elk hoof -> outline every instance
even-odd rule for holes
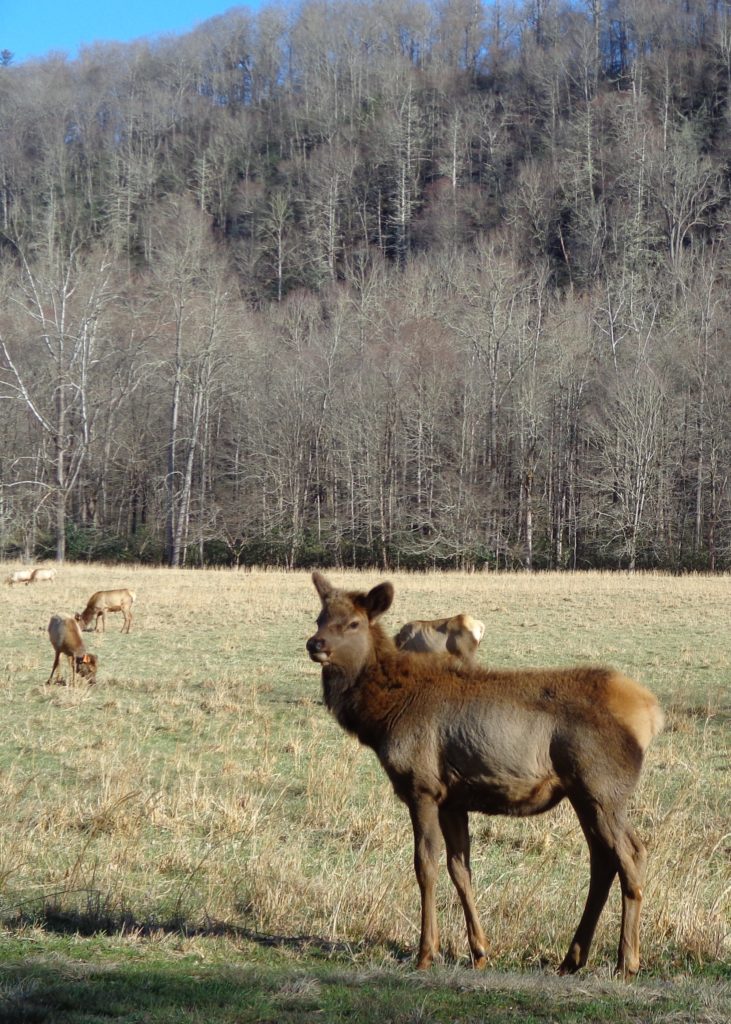
[[[637,976],[639,969],[639,965],[630,967],[626,964],[619,963],[617,966],[615,973],[615,977],[624,982],[632,982]]]

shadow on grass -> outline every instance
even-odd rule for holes
[[[360,993],[361,984],[353,982],[353,963],[369,950],[311,935],[272,935],[214,920],[195,927],[181,919],[137,921],[132,915],[95,909],[73,912],[47,904],[35,912],[18,913],[3,922],[7,943],[4,957],[0,956],[0,1023],[9,1024],[90,1024],[113,1021],[150,1024],[213,1024],[323,1021],[357,1020],[365,1022],[400,1019],[391,1012],[393,999],[407,1011],[413,1003],[407,973],[394,972],[374,1005],[370,984],[367,995]],[[162,936],[230,941],[230,950],[219,946],[210,961],[197,950],[189,954],[157,941]],[[404,950],[391,950],[393,958],[410,959]],[[273,956],[261,958],[252,949],[271,950]],[[37,937],[39,929],[48,936],[48,947]],[[30,925],[35,929],[31,947],[27,940]],[[130,936],[135,938],[132,946],[123,945]],[[86,945],[80,939],[95,940]]]
[[[97,953],[95,962],[79,959],[77,949],[74,956],[55,954],[0,963],[0,1020],[5,1024],[188,1024],[347,1024],[452,1024],[457,1020],[464,1024],[610,1024],[667,1024],[668,1019],[681,1022],[727,1020],[728,1004],[698,1000],[696,993],[634,992],[623,985],[603,986],[587,981],[578,986],[557,978],[466,974],[464,980],[447,971],[426,978],[419,972],[338,967],[284,960],[277,964],[205,963],[190,958],[115,960]]]
[[[270,969],[246,967],[204,966],[172,961],[163,965],[138,963],[91,964],[74,961],[59,962],[58,955],[51,961],[41,960],[25,964],[5,965],[0,968],[0,1019],[6,1024],[93,1024],[98,1021],[143,1022],[147,1024],[184,1024],[205,1021],[209,1024],[236,1024],[321,1020],[324,1006],[329,1005],[328,1020],[344,1019],[337,1008],[341,996],[330,992],[329,987],[311,977],[299,978]]]
[[[143,939],[163,934],[176,935],[186,938],[214,938],[248,942],[264,948],[285,949],[295,953],[306,953],[328,959],[340,955],[353,957],[353,945],[343,942],[338,942],[311,935],[271,935],[228,923],[211,920],[201,925],[191,925],[181,918],[140,921],[129,913],[110,912],[100,908],[88,909],[84,911],[71,911],[48,904],[35,913],[21,913],[2,923],[10,933],[32,926],[52,934],[88,937],[101,935],[116,937],[133,934]],[[410,952],[394,946],[388,950],[396,960],[410,959]]]
[[[629,986],[584,975],[578,979],[559,978],[552,972],[475,972],[448,965],[427,973],[402,968],[394,960],[406,958],[403,950],[392,950],[389,965],[383,966],[384,947],[369,950],[312,936],[277,936],[214,921],[195,927],[178,920],[137,922],[131,915],[96,912],[69,912],[47,905],[36,914],[16,915],[12,922],[5,921],[5,950],[0,949],[0,1023],[5,1024],[239,1024],[353,1024],[452,1024],[456,1019],[465,1024],[593,1024],[664,1024],[671,1019],[684,1022],[731,1020],[731,1002],[727,986],[697,980],[683,990],[666,981]],[[210,948],[155,942],[162,935],[224,940]],[[29,938],[28,925],[47,933],[38,937],[37,931]]]
[[[363,1024],[433,1022],[490,1020],[494,1024],[530,1024],[542,1019],[544,998],[530,997],[530,1003],[540,1003],[540,1018],[513,992],[470,993],[433,987],[422,973],[402,969],[391,959],[389,967],[354,966],[355,959],[369,960],[369,950],[312,936],[267,935],[214,920],[196,928],[179,921],[139,923],[129,915],[70,912],[47,906],[39,914],[18,916],[6,928],[9,949],[0,967],[0,1021],[4,1024],[104,1024],[111,1021],[140,1024],[293,1024],[356,1022]],[[230,949],[220,947],[209,961],[198,944],[192,953],[157,942],[161,935],[231,941]],[[48,946],[35,939],[31,956],[24,940],[30,924],[46,933]],[[251,947],[274,951],[261,960]],[[125,949],[124,938],[134,935],[134,943]],[[479,1014],[464,1016],[467,1005]],[[391,955],[411,960],[396,949]]]

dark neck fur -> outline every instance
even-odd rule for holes
[[[373,689],[389,689],[388,669],[382,664],[392,656],[399,656],[394,642],[379,623],[372,623],[370,628],[373,645],[370,657],[354,675],[336,666],[324,666],[322,672],[322,679],[324,702],[341,726],[349,732],[357,735],[361,742],[374,747],[370,739],[373,714],[372,701],[366,700],[366,688],[373,694]],[[379,737],[383,735],[383,729],[378,729]]]

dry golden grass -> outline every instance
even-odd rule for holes
[[[5,921],[22,916],[40,920],[48,909],[132,928],[169,922],[346,943],[372,963],[413,948],[420,928],[408,816],[393,794],[373,755],[343,733],[320,704],[319,671],[304,654],[319,604],[308,574],[207,572],[67,566],[54,583],[2,588],[3,629],[0,639],[0,693],[4,707],[0,759],[0,890]],[[668,728],[651,749],[632,814],[651,854],[643,927],[643,963],[659,974],[723,964],[731,955],[731,848],[729,578],[644,575],[389,575],[397,587],[389,624],[467,610],[488,624],[479,655],[481,663],[515,665],[610,662],[655,690],[668,712]],[[586,846],[570,807],[564,806],[536,820],[473,817],[475,887],[494,962],[504,968],[560,961],[581,912],[588,876]],[[130,585],[138,594],[131,635],[121,635],[122,615],[108,615],[106,634],[86,634],[89,648],[101,657],[97,687],[44,687],[54,656],[45,631],[51,613],[77,611],[95,589]],[[467,960],[462,913],[444,871],[440,887],[440,917],[446,956]],[[599,929],[590,965],[601,974],[614,963],[620,900],[615,889]],[[377,574],[331,573],[339,585],[366,588],[383,577]]]

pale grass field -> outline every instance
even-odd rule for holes
[[[131,931],[172,923],[229,933],[235,951],[238,935],[325,941],[374,966],[410,954],[418,938],[419,908],[408,814],[395,798],[372,753],[343,733],[321,705],[319,672],[303,650],[320,606],[308,573],[200,571],[65,566],[54,583],[2,588],[0,786],[0,917],[7,923],[42,921],[47,909]],[[632,817],[651,852],[643,922],[643,965],[658,976],[719,968],[731,958],[731,602],[731,578],[645,575],[392,575],[397,598],[385,621],[394,629],[406,619],[469,611],[488,625],[478,659],[485,665],[555,665],[582,662],[612,663],[655,690],[667,712],[668,728],[651,749]],[[568,804],[527,822],[473,816],[473,877],[493,965],[502,969],[559,964],[579,918],[588,879],[588,860],[582,834]],[[95,589],[130,585],[138,594],[131,635],[120,635],[121,615],[109,615],[106,635],[86,634],[88,647],[101,657],[98,686],[45,687],[54,656],[45,631],[51,613],[78,611]],[[442,868],[440,918],[447,961],[468,962],[462,911]],[[620,901],[615,887],[600,926],[589,967],[600,977],[608,975],[615,959]],[[368,588],[384,575],[331,572],[337,585]]]

